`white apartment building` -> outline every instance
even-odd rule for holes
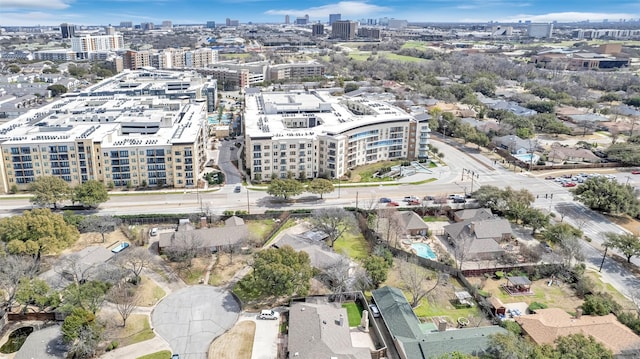
[[[112,35],[86,35],[71,38],[71,47],[74,52],[81,53],[85,53],[99,51],[111,51],[124,49],[124,40],[121,34],[116,33]]]
[[[245,97],[244,131],[245,135],[245,160],[252,179],[258,181],[268,181],[274,178],[287,178],[290,174],[298,178],[314,178],[320,176],[335,178],[343,176],[348,170],[358,166],[385,160],[427,158],[429,131],[428,120],[420,121],[402,110],[389,104],[360,98],[335,97],[327,92],[266,92],[248,91]]]
[[[160,186],[166,185],[181,188],[195,187],[207,161],[205,149],[207,130],[208,100],[217,98],[215,82],[207,81],[194,73],[176,73],[164,71],[126,71],[84,91],[30,112],[0,126],[0,151],[3,155],[0,170],[0,189],[6,193],[14,185],[23,190],[38,177],[50,175],[60,177],[73,186],[92,179],[117,187]]]

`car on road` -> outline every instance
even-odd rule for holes
[[[180,359],[180,355],[178,354],[173,354],[171,357],[171,359]]]
[[[545,180],[553,180],[556,178],[553,176],[547,176],[546,175]]]
[[[640,170],[634,170],[630,172],[632,173],[630,174],[638,175],[636,174],[640,174]]]
[[[272,310],[262,310],[259,316],[260,319],[267,320],[275,320],[279,319],[279,313]]]
[[[574,182],[566,182],[561,186],[566,187],[575,187],[577,184]]]
[[[241,191],[241,185],[240,187],[239,185],[235,187],[234,190],[235,193],[240,193]]]
[[[379,199],[379,203],[388,203],[392,202],[391,199],[384,197],[383,197]]]
[[[452,199],[453,203],[465,203],[468,201],[464,198],[458,197],[456,197]]]
[[[426,197],[425,195],[423,199],[426,201],[434,201],[435,199],[435,197],[427,195]]]
[[[410,205],[420,205],[421,203],[421,201],[416,199],[414,199],[407,201],[407,204]]]
[[[375,304],[371,304],[370,303],[369,308],[374,318],[379,318],[380,316],[380,312],[378,308]]]
[[[450,194],[449,196],[448,194],[448,199],[452,200],[456,198],[463,198],[466,196],[462,194]]]
[[[399,203],[394,201],[391,201],[387,203],[387,206],[392,207],[398,207],[399,205]]]
[[[149,233],[150,236],[157,236],[158,234],[158,229],[157,227],[153,227],[153,229],[152,227]]]
[[[419,200],[417,197],[413,196],[405,196],[403,199],[404,202],[416,201],[420,201]]]

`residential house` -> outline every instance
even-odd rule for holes
[[[551,149],[547,157],[550,162],[581,162],[598,163],[602,160],[591,151],[584,148],[579,148],[565,147],[557,143],[551,145]]]
[[[204,252],[209,251],[214,252],[226,247],[239,245],[250,238],[249,228],[240,217],[232,216],[225,221],[225,225],[220,227],[207,228],[203,226],[197,230],[188,220],[181,220],[175,232],[163,233],[159,233],[159,252],[175,249],[183,249],[192,248],[198,251]]]
[[[325,358],[348,359],[368,359],[372,358],[370,347],[356,347],[353,343],[348,322],[347,310],[335,303],[319,304],[306,303],[293,303],[290,308],[289,315],[288,345],[289,357],[293,359],[304,358]]]
[[[478,120],[474,118],[470,118],[466,117],[461,119],[461,123],[466,123],[473,127],[477,130],[486,134],[491,133],[498,133],[501,129],[499,124],[494,120],[488,119],[490,120]]]
[[[456,351],[473,355],[479,355],[487,349],[489,342],[489,335],[499,333],[506,333],[506,329],[496,326],[456,329],[448,329],[444,321],[437,326],[424,324],[420,322],[401,290],[397,288],[385,286],[385,287],[372,291],[372,297],[390,334],[394,344],[402,359],[422,359],[439,357],[445,354]]]
[[[425,236],[429,230],[428,226],[422,219],[418,214],[412,211],[401,211],[403,212],[398,212],[394,215],[396,222],[399,226],[402,233],[414,236],[419,235]]]
[[[619,322],[614,314],[599,316],[581,315],[581,309],[573,316],[558,308],[537,309],[535,314],[520,316],[515,319],[521,326],[524,332],[537,344],[553,344],[558,337],[574,334],[581,334],[592,337],[609,349],[616,355],[631,351],[640,350],[640,337],[627,327]]]
[[[476,208],[474,209],[465,209],[457,211],[453,214],[453,220],[456,222],[460,222],[473,219],[477,221],[480,220],[486,220],[495,218],[490,208]]]
[[[478,220],[474,218],[451,224],[443,227],[449,241],[454,246],[464,246],[468,259],[479,259],[484,260],[493,259],[504,254],[505,250],[498,243],[512,238],[512,229],[508,220],[501,218],[495,218],[483,220]]]
[[[341,259],[341,255],[335,252],[325,244],[324,240],[328,236],[322,232],[306,232],[299,235],[288,233],[284,234],[282,238],[272,245],[275,248],[279,248],[286,245],[290,246],[297,252],[301,251],[306,252],[309,256],[311,265],[316,268],[320,269],[324,269],[329,267]]]
[[[532,141],[523,139],[516,135],[505,135],[507,136],[494,137],[492,140],[495,145],[509,151],[512,154],[520,155],[534,152],[536,148],[535,147],[535,143]]]

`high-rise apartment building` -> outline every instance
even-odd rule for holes
[[[356,35],[357,28],[357,24],[355,21],[342,20],[332,23],[332,30],[331,37],[334,39],[346,40],[350,40],[355,39]]]
[[[75,37],[75,27],[73,24],[63,23],[60,26],[61,34],[63,39]]]
[[[105,28],[105,34],[108,35],[115,35],[116,33],[116,31],[114,27],[110,25],[106,27]]]
[[[131,29],[133,28],[133,22],[129,21],[123,21],[121,22],[120,23],[120,28]]]
[[[42,176],[57,176],[74,187],[91,179],[119,187],[151,185],[184,188],[195,187],[205,167],[206,162],[207,116],[209,112],[209,102],[215,104],[217,87],[215,80],[207,80],[194,72],[144,71],[127,71],[87,88],[78,96],[57,101],[0,126],[0,151],[2,158],[0,165],[0,192],[7,193],[13,185],[25,190],[30,183]]]
[[[334,22],[342,20],[341,19],[341,14],[330,14],[329,17],[329,25],[332,25]]]
[[[216,25],[215,21],[207,21],[206,24],[206,28],[213,29],[217,26]]]
[[[144,22],[146,23],[141,23],[140,28],[144,31],[148,31],[156,29],[154,23],[150,22]]]
[[[71,40],[71,46],[72,50],[78,53],[86,53],[100,51],[111,51],[124,49],[124,43],[123,36],[117,33],[113,35],[99,35],[95,36],[89,35],[85,35],[78,37],[73,37]]]
[[[290,24],[290,17],[291,16],[287,15],[285,17],[285,24],[288,24],[286,25]]]

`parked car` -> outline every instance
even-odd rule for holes
[[[416,201],[420,201],[419,200],[417,197],[413,196],[405,196],[403,199],[404,202]]]
[[[466,197],[462,194],[450,194],[447,198],[452,200],[456,198],[462,198]]]
[[[241,185],[240,187],[239,185],[235,187],[234,190],[235,193],[240,193],[241,191]]]
[[[427,201],[434,201],[435,199],[435,197],[427,195],[427,197],[426,195],[423,199]]]
[[[453,198],[453,203],[465,203],[468,201],[464,198],[456,197],[457,198]]]
[[[180,355],[178,354],[173,354],[171,357],[171,359],[180,359]]]
[[[391,199],[384,197],[379,199],[379,203],[388,203],[392,202]]]
[[[259,316],[260,319],[267,320],[275,320],[279,319],[279,313],[272,310],[262,310]]]
[[[418,200],[414,200],[412,199],[407,202],[408,205],[420,205],[421,203],[422,202]]]
[[[369,308],[374,318],[379,318],[380,316],[380,312],[378,308],[375,304],[371,304],[370,303]]]
[[[158,229],[157,227],[153,227],[153,229],[152,227],[149,233],[150,236],[157,236],[158,234]]]
[[[631,171],[631,173],[632,174],[637,175],[635,174],[640,174],[640,170],[635,170]]]
[[[575,187],[576,185],[576,183],[572,182],[565,182],[564,184],[563,182],[563,187]]]
[[[556,178],[553,176],[547,176],[546,175],[545,180],[553,180]]]
[[[394,201],[391,201],[387,203],[387,206],[394,207],[398,207],[399,205],[399,203]]]

